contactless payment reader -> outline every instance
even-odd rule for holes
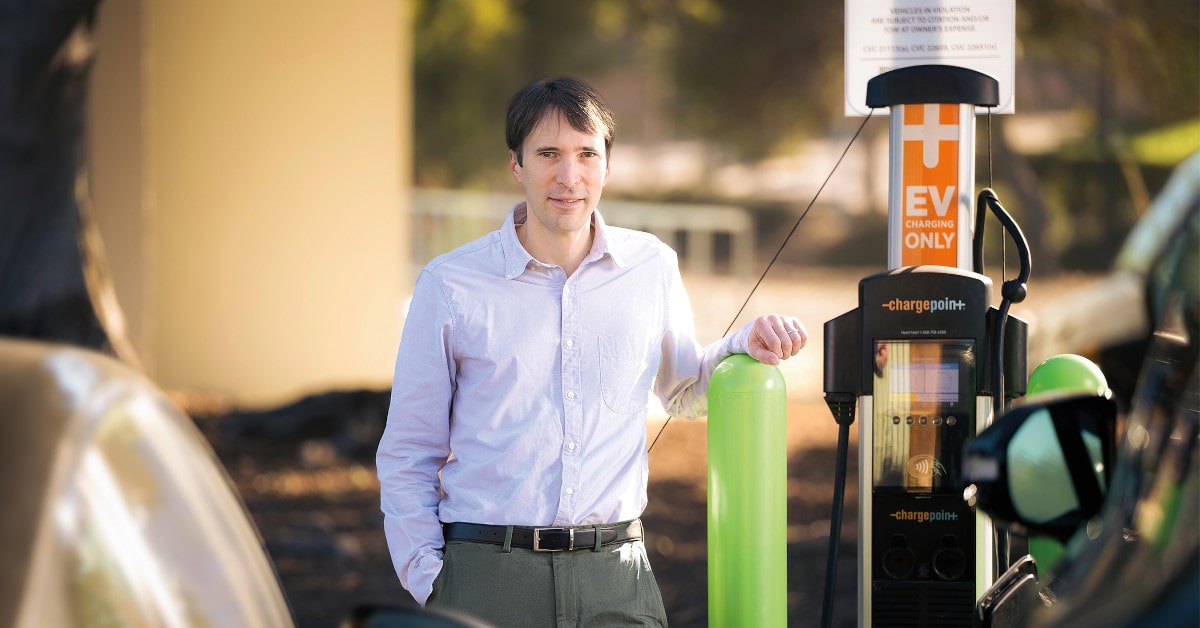
[[[1029,265],[1024,238],[989,189],[978,197],[979,216],[972,216],[975,106],[996,105],[997,81],[976,71],[952,66],[912,66],[878,75],[868,83],[868,105],[890,108],[891,132],[888,269],[860,280],[858,308],[825,323],[825,393],[844,439],[856,410],[859,416],[859,460],[858,617],[860,626],[971,626],[976,604],[997,576],[1007,568],[1006,543],[998,539],[989,520],[966,502],[961,481],[963,445],[995,417],[1011,397],[1023,394],[1026,324],[1007,315],[1010,302],[1023,300]],[[1004,282],[1000,308],[993,307],[993,281],[982,272],[982,222],[985,206],[997,214],[1018,244],[1022,269],[1020,278]],[[840,521],[840,487],[835,496],[835,521]],[[825,583],[828,607],[832,584]],[[1013,381],[1014,390],[1005,390],[1004,381]]]

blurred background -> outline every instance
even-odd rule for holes
[[[508,173],[502,130],[506,101],[517,87],[534,78],[566,73],[584,76],[609,97],[619,123],[607,199],[657,203],[658,232],[678,247],[689,269],[728,270],[735,237],[752,229],[755,256],[736,270],[756,276],[809,201],[862,120],[844,117],[842,3],[600,0],[567,4],[542,0],[377,1],[335,7],[319,2],[172,2],[105,0],[98,3],[86,127],[92,203],[132,346],[156,381],[170,390],[214,392],[262,406],[333,386],[388,384],[406,297],[418,267],[433,256],[496,227],[511,203],[479,195],[519,193]],[[1031,240],[1037,275],[1105,269],[1125,234],[1173,167],[1200,144],[1197,6],[1191,1],[1018,2],[1016,113],[978,121],[979,185],[992,184]],[[882,266],[885,261],[887,125],[884,117],[870,121],[782,257],[783,264]],[[743,220],[716,218],[728,227],[692,226],[691,204],[713,205],[745,215]]]
[[[579,75],[597,86],[615,110],[618,126],[603,210],[612,223],[652,231],[679,249],[701,331],[715,340],[777,251],[779,258],[746,317],[780,306],[802,314],[813,337],[811,355],[789,372],[789,392],[797,408],[819,408],[820,324],[855,305],[858,278],[886,267],[887,119],[876,115],[852,142],[863,119],[843,117],[843,3],[778,0],[363,0],[345,4],[305,0],[62,0],[36,7],[0,8],[0,54],[5,65],[0,126],[0,334],[72,343],[109,352],[142,371],[197,421],[216,448],[266,539],[302,625],[329,625],[355,600],[400,600],[379,528],[373,460],[407,301],[417,271],[430,258],[496,228],[521,191],[508,175],[502,123],[509,95],[532,79],[561,74]],[[1122,242],[1176,166],[1200,147],[1200,6],[1193,0],[1044,0],[1016,3],[1016,114],[977,118],[978,186],[993,186],[1030,241],[1034,266],[1031,298],[1044,286],[1073,286],[1108,270]],[[668,431],[660,448],[679,448],[679,458],[652,458],[662,504],[652,517],[703,524],[703,434]],[[670,566],[704,558],[693,534],[653,548],[674,624],[703,623],[703,589]],[[793,431],[806,460],[829,462],[833,421]],[[798,473],[793,498],[828,508],[827,487]],[[821,515],[801,512],[793,534],[822,549]],[[995,227],[988,251],[996,278],[1014,274]],[[820,581],[802,575],[793,603],[818,604]],[[807,215],[805,210],[847,146],[846,157]],[[784,238],[802,214],[805,218],[781,252]]]

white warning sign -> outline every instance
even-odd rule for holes
[[[992,113],[1012,113],[1014,109],[1013,91],[1015,31],[1015,0],[967,0],[949,1],[927,0],[845,0],[845,115],[850,116],[867,115],[870,111],[866,104],[867,83],[874,76],[897,68],[928,64],[951,65],[975,70],[996,79],[999,87],[999,104]]]

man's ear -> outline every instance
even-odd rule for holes
[[[515,181],[523,184],[521,173],[522,167],[518,156],[515,151],[509,150],[510,164],[510,171]]]

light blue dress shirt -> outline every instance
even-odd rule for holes
[[[424,605],[441,566],[443,539],[440,521],[533,526],[610,523],[638,518],[646,507],[648,466],[645,419],[652,390],[672,416],[695,417],[706,414],[708,377],[726,356],[746,351],[751,324],[706,348],[696,341],[692,310],[679,273],[676,253],[650,234],[605,225],[598,211],[593,214],[593,247],[573,275],[533,259],[518,241],[515,226],[525,221],[527,211],[523,202],[514,208],[500,229],[429,262],[417,280],[399,347],[387,424],[377,454],[386,537],[399,580]]]

